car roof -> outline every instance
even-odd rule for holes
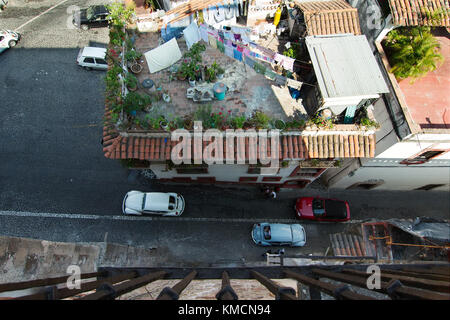
[[[94,5],[89,8],[92,8],[94,10],[95,14],[109,13],[107,9],[104,5]]]
[[[269,222],[270,229],[271,239],[268,241],[273,242],[288,242],[292,241],[291,225],[287,224],[270,224]]]
[[[169,199],[170,195],[169,193],[149,192],[151,193],[146,193],[146,196],[144,210],[166,211],[170,210],[169,209]]]
[[[82,55],[85,56],[105,59],[106,55],[106,48],[94,47],[85,47],[84,46]]]

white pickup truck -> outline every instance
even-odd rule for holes
[[[12,30],[0,30],[0,53],[5,50],[9,48],[14,47],[17,43],[20,40],[21,36],[19,33],[11,31]]]

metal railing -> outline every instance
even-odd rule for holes
[[[86,280],[74,289],[67,287],[68,276],[59,277],[12,283],[0,284],[0,291],[4,299],[8,297],[7,292],[16,292],[9,298],[23,300],[52,300],[69,298],[79,300],[91,300],[114,299],[157,280],[169,280],[176,279],[181,280],[172,287],[165,287],[158,295],[157,300],[178,300],[183,291],[193,280],[222,279],[221,287],[214,297],[218,300],[238,300],[239,296],[232,287],[231,280],[256,280],[264,287],[272,293],[276,300],[297,300],[305,296],[291,287],[282,286],[272,279],[293,279],[300,285],[309,289],[311,299],[320,299],[325,294],[338,300],[372,300],[381,298],[371,294],[366,282],[371,274],[366,272],[369,265],[350,264],[336,266],[304,266],[245,267],[223,268],[219,267],[203,268],[141,268],[137,269],[119,268],[100,268],[99,272],[81,274],[80,279]],[[372,290],[381,294],[386,299],[450,300],[450,264],[432,264],[396,265],[376,265],[381,269],[379,287]],[[17,290],[24,290],[34,288],[34,293],[17,297]]]

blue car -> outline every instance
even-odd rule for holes
[[[299,224],[288,224],[266,223],[259,223],[254,225],[251,233],[253,241],[258,245],[265,246],[281,246],[285,245],[298,247],[299,246],[304,246],[306,243],[306,234],[304,228]]]

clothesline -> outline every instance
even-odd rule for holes
[[[257,62],[253,58],[272,63],[277,60],[283,63],[283,67],[292,71],[294,59],[276,53],[251,41],[246,34],[239,34],[223,30],[219,30],[203,23],[199,28],[200,38],[212,47],[217,49],[226,55],[230,57],[243,62],[255,70],[256,72],[264,75],[278,84],[283,86],[287,85],[294,88],[300,88],[303,84],[302,82],[282,76],[276,73],[262,64]],[[290,59],[287,65],[284,63],[283,58]],[[257,49],[261,52],[260,54],[249,48]],[[310,84],[305,85],[316,86]]]

